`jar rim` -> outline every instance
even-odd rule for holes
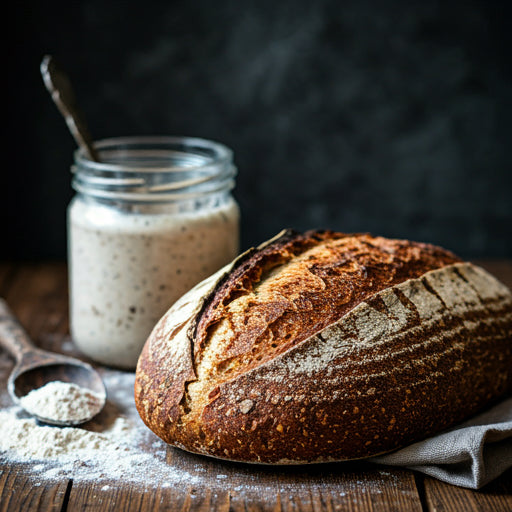
[[[71,168],[73,175],[72,186],[78,192],[96,198],[132,201],[171,201],[197,197],[231,190],[234,186],[234,178],[237,172],[232,159],[232,151],[223,144],[209,140],[195,137],[169,136],[135,136],[102,139],[94,143],[102,160],[98,162],[91,160],[82,148],[75,151],[75,161]]]
[[[128,149],[138,145],[181,145],[188,148],[199,148],[212,152],[209,156],[201,155],[192,151],[188,153],[190,157],[194,156],[203,157],[203,161],[195,165],[180,166],[172,165],[150,168],[111,162],[97,162],[88,158],[85,149],[79,148],[74,152],[75,163],[87,166],[87,168],[94,171],[129,172],[175,172],[199,170],[206,167],[222,165],[231,162],[233,155],[232,151],[224,144],[204,138],[183,136],[124,136],[100,139],[93,142],[95,148],[99,153],[122,148]]]

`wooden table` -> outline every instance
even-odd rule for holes
[[[199,484],[184,484],[178,487],[164,487],[147,482],[143,485],[128,484],[122,481],[107,482],[100,480],[91,482],[75,481],[71,478],[53,482],[36,482],[27,470],[27,464],[8,462],[0,455],[0,511],[93,511],[97,510],[136,511],[157,510],[180,511],[198,510],[203,511],[393,511],[512,511],[512,470],[479,491],[473,491],[449,485],[415,472],[360,462],[286,468],[259,467],[222,462],[190,454],[167,447],[167,464],[187,468],[202,476]],[[5,264],[0,264],[0,292],[37,345],[52,350],[61,351],[64,343],[69,348],[66,265],[62,263]],[[512,288],[512,262],[508,261],[479,262]],[[0,407],[10,405],[5,390],[7,378],[13,363],[4,352],[0,352]]]

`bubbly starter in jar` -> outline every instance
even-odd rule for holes
[[[82,352],[99,363],[124,368],[134,368],[145,341],[156,323],[175,301],[196,284],[232,260],[238,252],[239,208],[220,180],[222,187],[212,186],[215,192],[199,193],[187,183],[186,193],[176,194],[177,185],[173,182],[170,188],[172,200],[164,202],[159,195],[156,202],[151,194],[142,194],[140,203],[136,191],[126,196],[126,189],[114,188],[114,198],[108,187],[96,188],[98,179],[104,185],[105,174],[96,172],[83,193],[83,187],[75,182],[75,187],[80,193],[75,196],[68,209],[70,300],[71,333],[73,341]],[[117,188],[119,175],[107,174],[107,181]],[[192,173],[192,179],[204,184],[204,179]],[[132,180],[132,173],[122,179]],[[100,197],[105,189],[107,199]],[[179,180],[185,179],[179,173]]]
[[[85,202],[74,199],[70,209],[70,216],[72,335],[74,342],[85,354],[94,353],[93,359],[106,364],[124,367],[134,366],[144,343],[156,322],[179,297],[199,282],[233,259],[238,250],[238,241],[233,234],[237,232],[238,208],[233,201],[206,211],[169,215],[144,215],[103,212],[101,208],[88,206]]]

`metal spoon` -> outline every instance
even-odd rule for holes
[[[77,107],[74,93],[69,78],[66,74],[58,65],[52,56],[46,55],[41,62],[40,69],[45,85],[51,96],[65,120],[71,133],[78,145],[85,153],[89,159],[98,162],[100,161],[98,154],[94,147],[92,138],[85,122]]]
[[[37,415],[31,411],[27,411],[41,421],[46,423],[63,426],[76,425],[88,421],[102,410],[106,400],[106,390],[100,375],[88,364],[77,359],[43,350],[34,346],[26,333],[17,321],[4,300],[0,298],[0,344],[14,356],[16,364],[8,379],[8,391],[13,401],[21,406],[20,399],[25,396],[31,391],[39,388],[50,382],[57,381],[72,383],[92,391],[99,396],[97,407],[91,412],[89,417],[78,420],[64,421]]]

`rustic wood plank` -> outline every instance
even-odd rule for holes
[[[411,471],[381,469],[361,464],[349,465],[317,475],[305,471],[299,472],[292,468],[288,470],[261,469],[253,466],[239,468],[242,479],[236,474],[224,479],[213,479],[205,475],[200,483],[187,486],[152,487],[148,486],[126,485],[119,482],[74,482],[69,495],[69,510],[85,509],[89,512],[101,511],[107,509],[129,511],[150,510],[155,511],[178,510],[184,512],[194,511],[271,512],[318,512],[326,510],[369,511],[422,511],[421,504],[418,498]],[[228,463],[215,463],[223,470],[217,474],[226,475]],[[203,473],[196,460],[191,460],[191,468],[195,467],[198,473]]]
[[[42,511],[57,512],[63,510],[63,504],[65,500],[68,485],[67,481],[62,482],[51,485],[44,485],[34,481],[23,474],[23,466],[20,465],[16,467],[5,468],[0,473],[0,512],[41,510]]]
[[[124,485],[119,482],[99,482],[93,483],[75,482],[70,491],[67,509],[71,511],[78,510],[86,510],[90,512],[109,510],[119,510],[124,512],[137,511],[174,511],[185,510],[186,494],[177,492],[170,493],[165,489],[148,486],[134,486]]]
[[[422,511],[421,505],[416,491],[413,474],[407,470],[383,468],[361,463],[353,464],[333,464],[310,467],[283,468],[261,467],[216,461],[174,450],[178,455],[174,457],[174,468],[188,469],[195,483],[189,485],[159,485],[155,487],[136,485],[127,486],[117,482],[74,482],[69,498],[69,510],[86,509],[90,512],[111,509],[130,511],[143,510],[178,510],[183,512],[194,511],[314,512],[327,510],[370,511]],[[195,479],[200,474],[200,480]]]
[[[508,470],[499,478],[489,484],[479,491],[473,491],[465,488],[455,487],[435,479],[427,477],[425,479],[425,494],[428,510],[439,512],[457,512],[461,511],[474,512],[510,512],[512,509],[512,470]]]
[[[377,466],[360,462],[284,467],[260,466],[231,463],[198,456],[170,448],[168,460],[172,461],[174,467],[189,472],[192,476],[203,475],[203,479],[214,494],[210,497],[222,502],[229,499],[230,510],[287,511],[310,511],[336,509],[343,505],[343,510],[395,510],[422,511],[421,503],[417,492],[413,473],[406,470]],[[199,494],[202,489],[195,489]]]

